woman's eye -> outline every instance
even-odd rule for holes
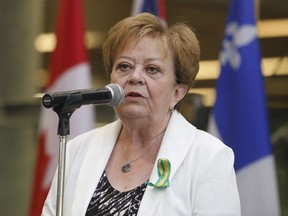
[[[159,71],[160,70],[156,67],[148,67],[147,70],[149,73],[154,74],[158,73]]]
[[[122,71],[126,71],[132,68],[131,67],[130,65],[126,63],[121,63],[123,64],[119,64],[118,68]]]

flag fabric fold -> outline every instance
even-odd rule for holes
[[[84,34],[84,21],[82,9],[82,0],[61,0],[59,8],[56,29],[56,35],[57,41],[55,49],[52,54],[49,69],[49,80],[45,92],[53,92],[70,90],[92,88],[92,80],[90,67],[87,61],[87,55],[85,47]],[[42,107],[41,109],[38,136],[37,153],[33,186],[31,197],[29,216],[37,216],[41,215],[42,208],[51,184],[58,162],[59,142],[59,138],[57,134],[58,120],[57,114],[51,109],[49,110]],[[79,134],[94,128],[94,108],[91,106],[85,106],[75,111],[70,119],[70,134],[67,139],[72,138]]]
[[[142,12],[148,12],[158,17],[163,21],[165,21],[166,17],[166,13],[165,0],[134,0],[133,2],[131,14],[133,16],[138,14]]]
[[[280,215],[276,174],[273,155],[270,140],[265,97],[264,80],[261,71],[261,58],[256,25],[254,1],[248,0],[231,0],[227,23],[224,37],[220,54],[221,72],[216,84],[216,101],[211,113],[208,131],[220,138],[226,144],[233,149],[235,156],[235,167],[241,203],[242,216],[249,216],[253,215],[258,216],[276,216]]]

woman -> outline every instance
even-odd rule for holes
[[[185,120],[183,116],[178,112],[181,99],[186,95],[194,80],[199,68],[199,61],[200,51],[198,41],[192,30],[183,24],[177,24],[169,28],[165,27],[154,15],[144,13],[133,17],[127,18],[119,22],[110,30],[103,48],[104,64],[111,77],[111,82],[119,84],[125,91],[124,101],[115,110],[120,120],[103,127],[83,134],[68,143],[66,158],[66,175],[64,199],[64,215],[141,215],[145,216],[156,215],[174,216],[187,215],[240,215],[240,206],[233,165],[234,157],[232,151],[219,140],[204,132],[197,129]],[[43,215],[55,215],[56,191],[56,184],[54,180],[43,209]]]

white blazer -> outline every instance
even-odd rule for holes
[[[147,185],[147,187],[140,205],[138,216],[228,216],[240,216],[240,203],[234,169],[233,170],[234,156],[232,150],[225,145],[220,140],[205,132],[197,129],[188,122],[185,119],[180,113],[174,111],[167,127],[157,158],[166,158],[171,162],[170,187],[162,189]],[[118,120],[101,128],[90,131],[79,136],[67,143],[66,162],[64,193],[63,216],[84,216],[90,201],[108,161],[114,146],[122,125],[121,121]],[[48,216],[55,215],[56,210],[57,178],[57,171],[43,208],[42,216]],[[154,183],[158,180],[157,165],[157,159],[156,161],[149,181]]]

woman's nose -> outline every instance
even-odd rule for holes
[[[142,67],[138,66],[140,67],[135,67],[133,71],[130,73],[129,80],[128,80],[130,84],[135,84],[139,83],[142,84],[144,83],[143,72],[143,67]]]

